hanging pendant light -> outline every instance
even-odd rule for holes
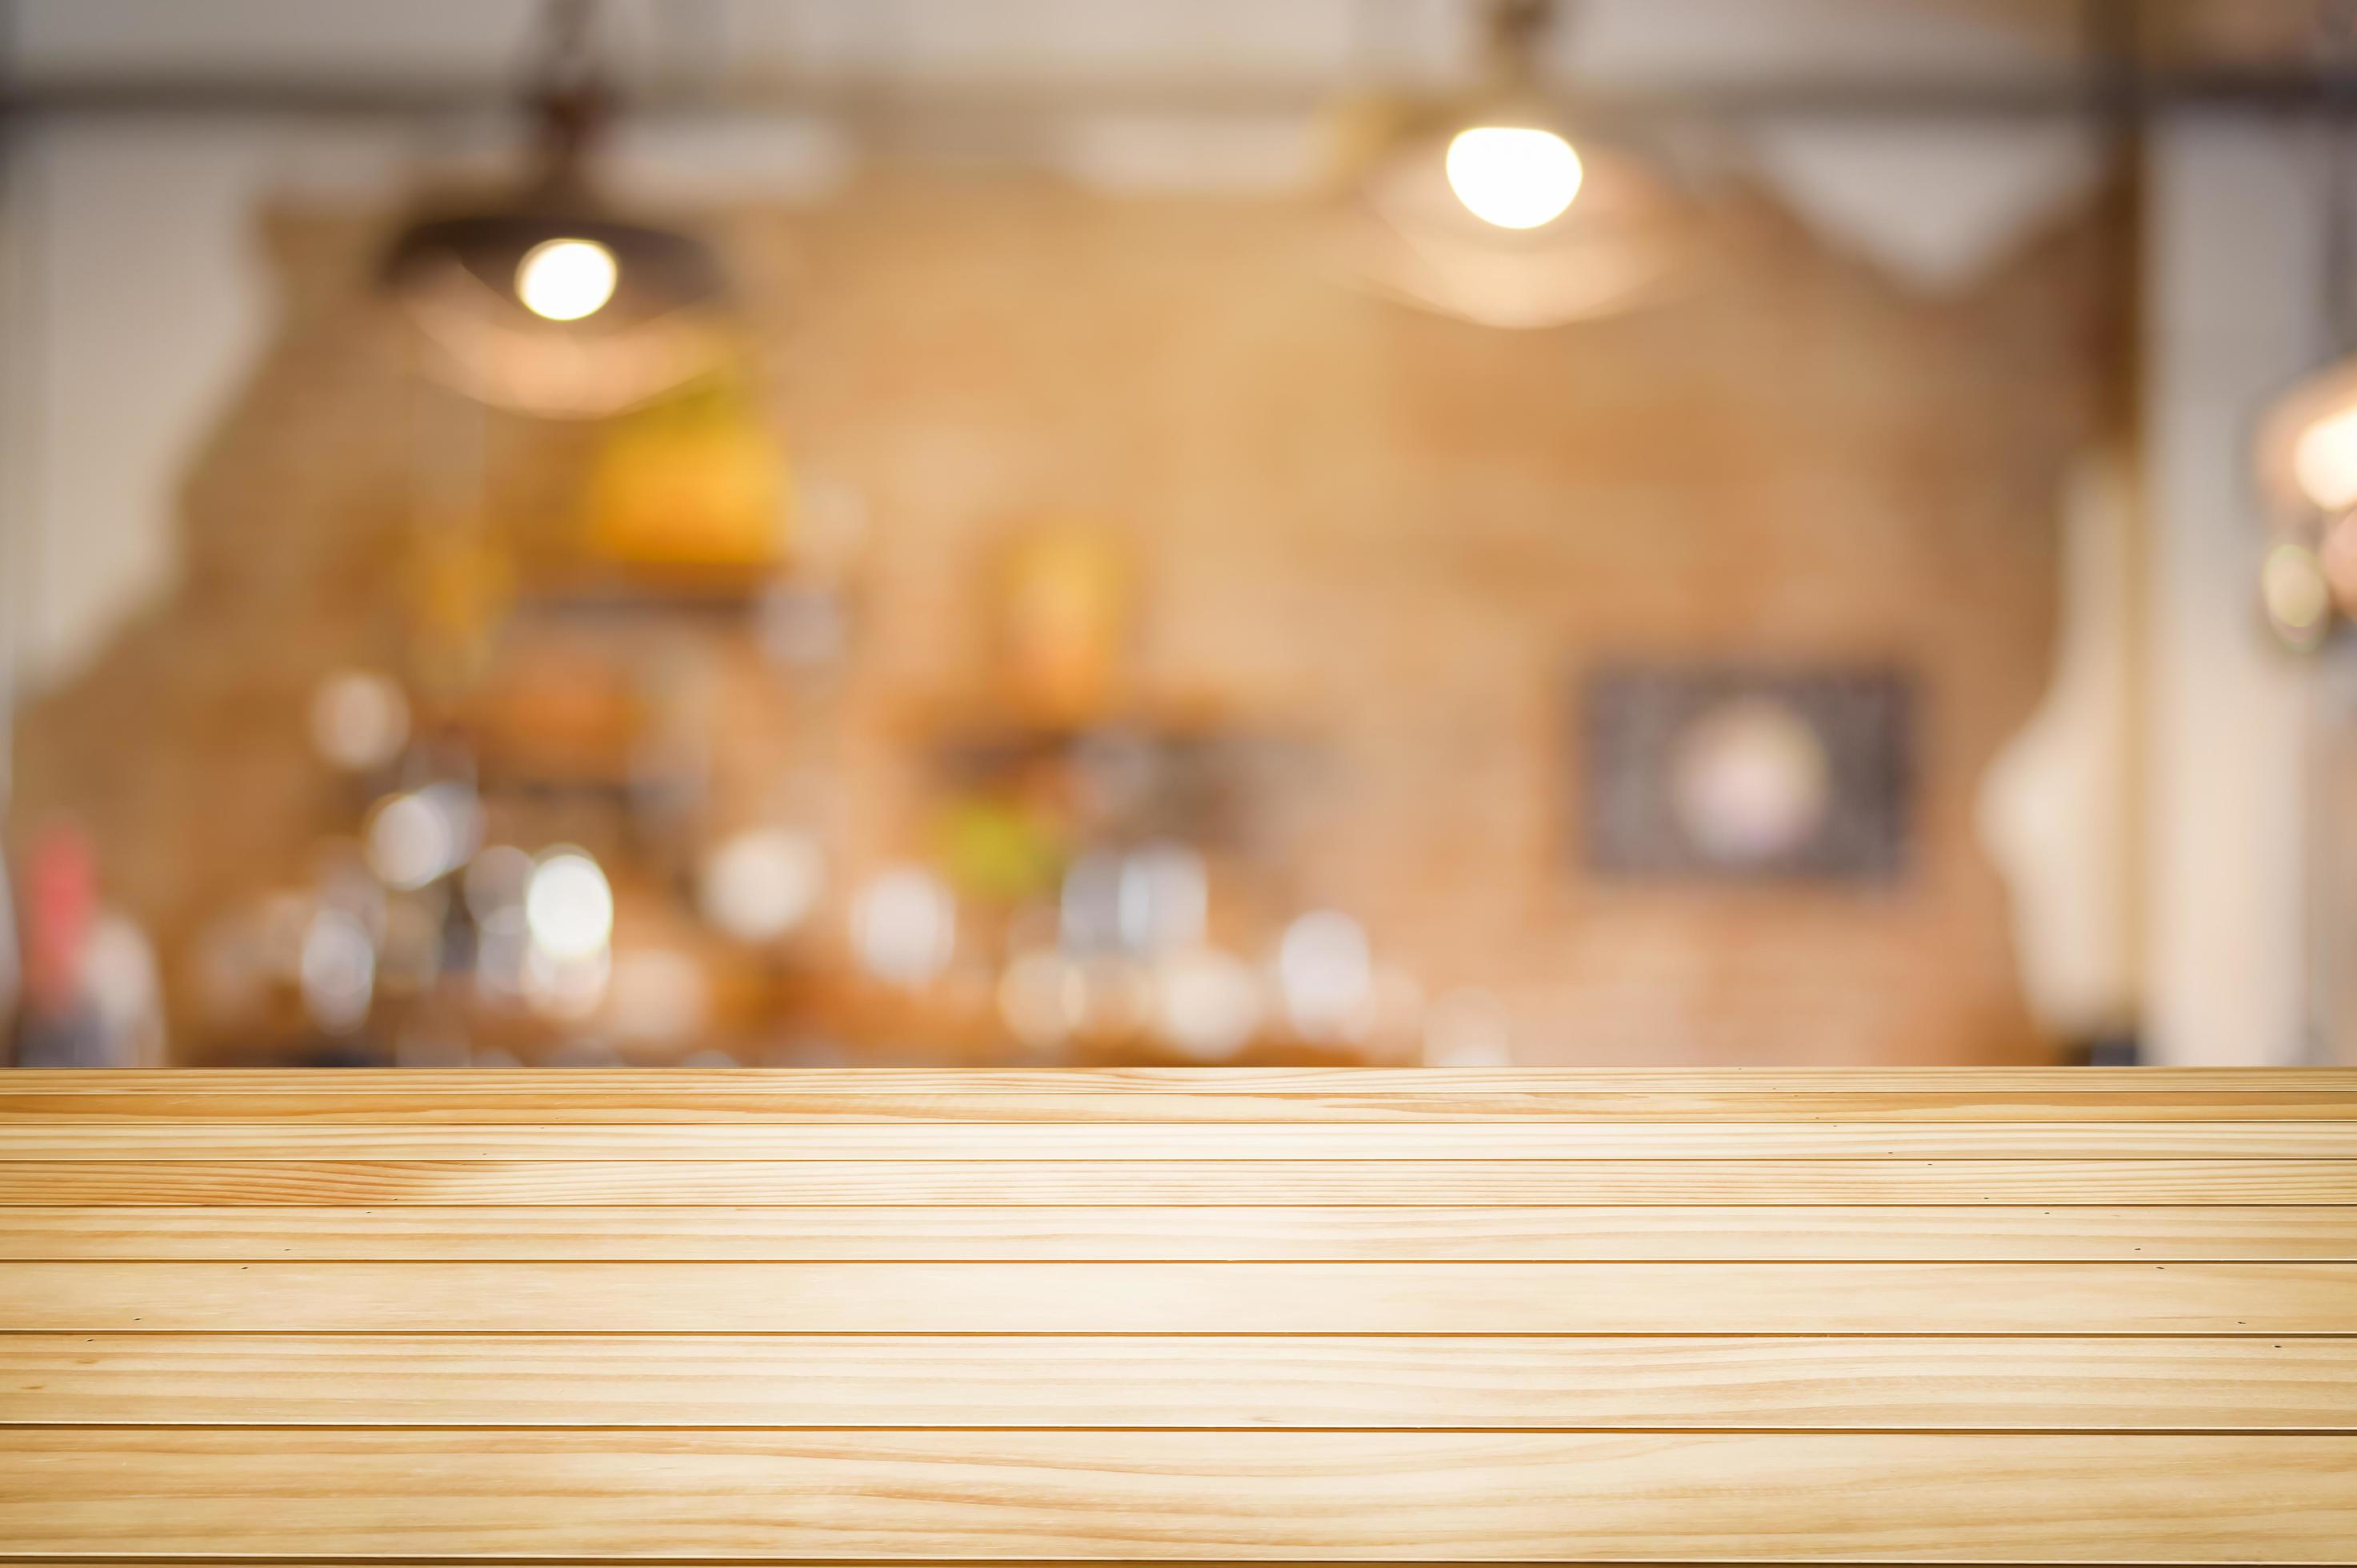
[[[2315,374],[2284,392],[2262,415],[2255,442],[2258,478],[2275,540],[2263,559],[2259,574],[2260,603],[2269,625],[2285,645],[2302,652],[2320,647],[2337,628],[2357,618],[2357,358],[2349,359]]]
[[[691,234],[626,217],[598,195],[587,173],[589,151],[611,116],[613,100],[595,49],[595,9],[591,0],[554,0],[533,96],[541,131],[536,169],[522,186],[497,199],[419,212],[399,234],[382,260],[382,281],[416,329],[426,372],[487,403],[549,417],[593,417],[610,414],[653,399],[716,369],[732,349],[727,285],[718,257]]]
[[[1404,105],[1361,174],[1342,221],[1342,254],[1346,266],[1366,285],[1409,303],[1486,325],[1512,328],[1553,326],[1630,308],[1660,294],[1688,260],[1692,239],[1690,203],[1655,159],[1640,156],[1624,143],[1582,129],[1549,102],[1535,81],[1537,44],[1555,16],[1551,0],[1490,0],[1485,15],[1485,56],[1481,84],[1471,95],[1437,105]]]
[[[2259,565],[2259,600],[2268,624],[2285,646],[2303,652],[2322,647],[2337,629],[2357,620],[2357,190],[2352,192],[2345,103],[2341,118],[2328,127],[2320,267],[2323,310],[2339,359],[2284,390],[2261,412],[2253,443],[2255,476],[2274,540]],[[2357,31],[2342,42],[2357,49]]]

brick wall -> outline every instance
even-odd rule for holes
[[[1756,200],[1730,198],[1715,218],[1714,264],[1681,299],[1628,318],[1520,336],[1431,318],[1348,291],[1323,263],[1328,231],[1308,207],[1197,199],[1111,200],[1024,178],[877,178],[823,209],[730,213],[718,220],[748,287],[778,420],[801,475],[859,491],[873,525],[860,561],[858,639],[839,704],[838,837],[855,865],[906,847],[915,786],[908,716],[969,692],[990,639],[989,564],[1013,528],[1050,517],[1114,529],[1140,567],[1137,687],[1203,694],[1222,712],[1299,738],[1315,760],[1283,786],[1264,869],[1284,899],[1350,908],[1429,992],[1480,985],[1506,1002],[1524,1060],[1574,1062],[2007,1060],[2040,1052],[2014,977],[2001,886],[1970,832],[1977,777],[2039,698],[2054,645],[2055,491],[2091,403],[2087,235],[2060,235],[1967,300],[1914,301]],[[559,514],[576,437],[468,415],[406,386],[361,287],[374,221],[310,209],[270,224],[287,315],[188,479],[185,583],[82,675],[20,720],[20,820],[69,807],[98,832],[118,896],[156,928],[174,963],[199,912],[258,878],[296,875],[312,837],[352,811],[305,754],[301,716],[312,680],[338,661],[391,662],[399,639],[387,554],[408,516],[440,504],[415,456],[479,438],[492,508],[511,526]],[[1630,657],[1896,663],[1919,682],[1919,832],[1907,874],[1881,889],[1651,886],[1597,880],[1577,865],[1570,692],[1584,666]]]

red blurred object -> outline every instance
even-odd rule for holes
[[[94,852],[86,834],[74,826],[58,825],[44,829],[32,844],[26,866],[25,996],[29,1011],[57,1015],[72,1009],[81,995],[88,948],[99,908]]]

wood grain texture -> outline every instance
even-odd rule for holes
[[[0,1563],[299,1563],[1211,1561],[2281,1563],[2357,1563],[2357,1073],[1126,1073],[19,1074],[0,1078]]]
[[[1543,1118],[1555,1121],[1770,1119],[1985,1123],[2357,1120],[2357,1070],[2306,1071],[2294,1083],[2273,1072],[2208,1069],[2089,1069],[2073,1074],[1930,1069],[1874,1070],[1523,1073],[1506,1070],[1366,1070],[1347,1076],[1293,1069],[1145,1069],[1108,1072],[860,1070],[609,1072],[525,1075],[519,1079],[467,1071],[339,1076],[331,1090],[312,1074],[264,1071],[15,1074],[0,1083],[0,1126],[83,1115],[189,1121],[268,1119],[418,1123],[514,1122],[522,1107],[539,1123],[680,1122],[696,1124],[900,1121],[930,1125],[970,1122],[1434,1122]]]
[[[2084,1262],[2270,1261],[2357,1262],[2357,1207],[1792,1207],[1468,1208],[1422,1207],[929,1208],[389,1208],[356,1215],[350,1208],[0,1208],[0,1261],[705,1261],[1823,1262]]]
[[[0,1079],[0,1126],[53,1125],[70,1120],[197,1122],[266,1119],[303,1124],[365,1123],[434,1126],[515,1123],[521,1117],[542,1125],[677,1124],[756,1126],[895,1122],[914,1127],[987,1123],[1100,1125],[1194,1123],[1480,1124],[1493,1120],[1539,1120],[1575,1124],[1676,1121],[1755,1122],[1784,1115],[1799,1120],[2000,1126],[2052,1123],[2199,1124],[2217,1121],[2357,1122],[2357,1097],[2121,1091],[2068,1096],[1797,1090],[1770,1101],[1750,1092],[1680,1097],[1663,1092],[1609,1090],[1574,1095],[1456,1091],[1332,1094],[1213,1093],[1181,1088],[1156,1097],[1131,1092],[897,1094],[673,1091],[630,1099],[563,1090],[528,1101],[512,1093],[263,1091],[235,1093],[97,1090],[35,1095],[13,1093]]]
[[[2357,1431],[2357,1337],[1964,1337],[1269,1336],[808,1336],[98,1334],[0,1334],[0,1424],[928,1428],[989,1423],[1013,1428],[1164,1428]]]
[[[2357,1160],[2021,1160],[1335,1161],[0,1161],[0,1206],[594,1205],[1229,1206],[1269,1202],[1392,1206],[1792,1205],[2320,1205],[2357,1204]]]
[[[1757,1561],[1887,1555],[1934,1561],[2339,1562],[2357,1537],[2357,1437],[2127,1434],[1534,1434],[1286,1433],[302,1431],[299,1441],[236,1429],[0,1429],[0,1540],[22,1553],[845,1557],[1272,1558],[1275,1559]]]
[[[1986,1264],[1577,1263],[1426,1264],[1150,1263],[187,1263],[109,1262],[0,1264],[0,1330],[376,1332],[909,1333],[1648,1334],[1652,1333],[1969,1334],[2089,1332],[2132,1334],[2357,1334],[2357,1263]]]
[[[721,1556],[709,1553],[653,1558],[628,1555],[567,1553],[562,1555],[473,1561],[511,1568],[525,1562],[533,1568],[613,1568],[636,1563],[661,1562],[667,1568],[718,1568],[755,1563],[761,1568],[845,1568],[846,1564],[899,1561],[922,1563],[930,1568],[1064,1568],[1086,1558],[992,1557],[985,1558],[928,1557],[920,1559]],[[0,1561],[11,1568],[115,1568],[135,1563],[152,1568],[352,1568],[362,1560],[368,1568],[436,1568],[459,1560],[449,1556],[372,1555],[364,1560],[308,1554],[205,1554],[191,1557],[165,1554],[99,1557],[0,1552]],[[1318,1559],[1234,1555],[1188,1561],[1218,1561],[1228,1568],[1274,1568],[1274,1563]],[[1843,1558],[1842,1568],[1919,1568],[1925,1560]],[[1747,1559],[1741,1568],[1812,1568],[1824,1558]],[[1682,1564],[1650,1559],[1644,1568],[1728,1568],[1724,1557],[1708,1561],[1690,1559]],[[1583,1558],[1583,1568],[1634,1568],[1630,1561]],[[1993,1564],[1984,1559],[1973,1568],[2044,1568],[2040,1563]]]
[[[2357,1122],[1923,1124],[1862,1122],[1558,1122],[1502,1119],[1480,1123],[1126,1123],[1113,1125],[967,1122],[912,1126],[903,1123],[535,1125],[524,1122],[447,1126],[239,1120],[184,1122],[83,1117],[64,1127],[0,1124],[0,1162],[407,1161],[533,1161],[732,1163],[957,1162],[1043,1164],[1071,1162],[1505,1162],[1732,1160],[2119,1161],[2322,1161],[2357,1159]]]
[[[7,1093],[37,1096],[160,1092],[329,1094],[347,1099],[373,1095],[499,1094],[534,1102],[570,1096],[627,1104],[654,1097],[719,1093],[735,1099],[823,1095],[957,1096],[1036,1093],[1066,1096],[1205,1094],[1409,1097],[1461,1092],[1580,1098],[1613,1092],[1645,1092],[1683,1105],[1721,1095],[1771,1104],[1797,1092],[1872,1095],[2018,1096],[2057,1101],[2124,1094],[2190,1096],[2207,1105],[2225,1105],[2239,1094],[2308,1103],[2357,1095],[2357,1069],[2093,1068],[2066,1070],[1968,1067],[1515,1069],[1511,1068],[1318,1069],[1319,1068],[1136,1068],[1088,1070],[1001,1069],[607,1069],[565,1072],[489,1072],[468,1069],[339,1072],[328,1079],[314,1069],[45,1070],[10,1076]]]

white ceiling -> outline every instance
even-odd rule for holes
[[[1429,79],[1461,72],[1471,59],[1477,7],[1463,0],[608,0],[607,24],[641,72],[671,80],[758,81],[780,75],[878,74],[920,78],[1232,78],[1315,84],[1369,79]],[[120,77],[181,82],[286,80],[493,85],[504,81],[532,35],[538,6],[529,0],[16,0],[15,72],[28,82]],[[1650,85],[1855,73],[1960,76],[2051,64],[2067,28],[2019,26],[2023,3],[1971,8],[1884,0],[1587,0],[1556,29],[1553,48],[1569,75]],[[2027,15],[2071,14],[2065,0],[2029,0]]]
[[[621,147],[675,191],[683,184],[808,191],[850,164],[852,137],[823,114],[780,115],[798,84],[891,85],[915,109],[966,93],[1049,116],[1049,129],[1011,139],[1016,153],[1114,187],[1286,187],[1316,172],[1319,103],[1351,84],[1455,82],[1470,74],[1480,7],[1462,0],[607,0],[608,54],[642,102]],[[422,112],[441,147],[500,147],[511,131],[500,115],[457,112],[503,105],[530,51],[542,7],[530,0],[15,0],[12,77],[64,102],[135,103],[148,91],[230,110],[285,96],[308,109]],[[1600,91],[1677,91],[1789,83],[2050,81],[2069,68],[2078,8],[2073,0],[1584,0],[1549,40],[1555,77]],[[1750,171],[1827,236],[1926,291],[1964,287],[2086,190],[2099,170],[2085,127],[2065,113],[1998,122],[1972,114],[1860,124],[1857,113],[1756,115],[1733,140]],[[715,116],[709,106],[751,99],[761,112]],[[701,117],[674,121],[660,106],[704,107]]]

